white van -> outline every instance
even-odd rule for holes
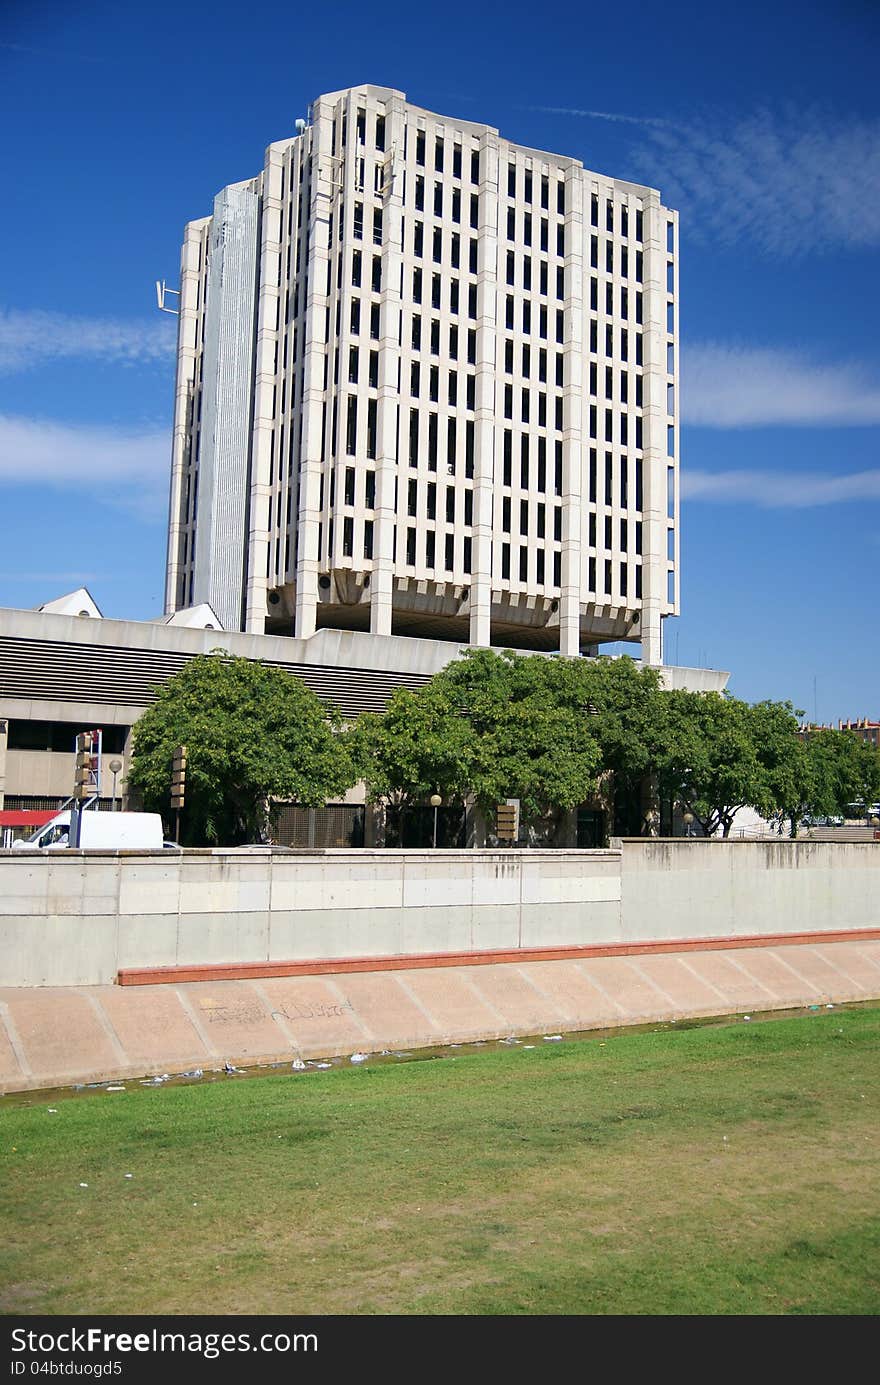
[[[160,814],[136,812],[104,812],[92,810],[82,813],[79,844],[81,849],[162,849],[164,844],[162,820]],[[69,847],[70,811],[66,810],[60,813],[28,838],[14,842],[13,849],[63,849]]]

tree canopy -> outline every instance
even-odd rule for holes
[[[220,651],[193,659],[158,692],[157,699],[136,724],[129,782],[140,790],[146,806],[169,817],[172,762],[176,746],[187,746],[186,797],[182,818],[182,840],[188,844],[220,843],[229,845],[259,839],[266,833],[269,800],[283,800],[314,808],[345,792],[358,779],[339,711],[322,703],[301,681],[280,669]]]

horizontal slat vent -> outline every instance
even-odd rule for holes
[[[155,700],[157,687],[167,682],[193,655],[146,649],[136,649],[0,636],[0,696],[61,702],[71,701],[146,706]],[[279,667],[301,679],[323,701],[336,704],[347,718],[369,711],[382,712],[395,688],[417,689],[429,681],[426,675],[290,663],[279,660],[264,660],[266,664]]]

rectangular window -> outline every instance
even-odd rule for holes
[[[554,491],[557,496],[561,496],[563,487],[563,445],[561,440],[555,441],[555,464]]]
[[[445,540],[445,570],[451,572],[454,566],[454,536],[448,533]]]
[[[455,417],[450,417],[447,421],[447,448],[446,452],[447,466],[447,473],[454,475],[455,471],[457,454],[457,422]]]
[[[473,522],[473,489],[467,489],[464,494],[464,521],[465,525],[472,526]]]
[[[422,270],[419,268],[414,268],[413,273],[412,285],[413,285],[412,291],[413,301],[419,305],[422,301]]]
[[[636,210],[636,223],[635,238],[637,242],[643,242],[643,210]]]
[[[506,429],[503,434],[503,485],[508,486],[512,485],[512,430]]]
[[[546,506],[543,504],[538,504],[536,508],[536,536],[542,539],[546,537]]]
[[[424,191],[425,181],[423,175],[416,175],[415,180],[414,197],[415,209],[420,211],[424,210]]]
[[[462,175],[462,151],[460,143],[454,143],[453,148],[452,169],[453,177],[460,179]]]
[[[353,235],[355,239],[363,239],[364,208],[362,202],[355,202],[353,213]]]
[[[675,429],[674,425],[668,425],[667,430],[667,456],[674,457],[675,453]]]
[[[522,435],[521,440],[521,466],[520,483],[521,489],[528,489],[529,485],[529,436],[527,433]]]
[[[479,243],[477,239],[470,238],[469,243],[469,273],[476,275],[478,271],[478,247]]]
[[[508,286],[513,286],[515,282],[515,253],[509,250],[506,255],[506,282]]]
[[[409,464],[414,467],[418,465],[419,453],[419,411],[411,408],[410,413],[409,438]]]
[[[469,410],[475,410],[475,387],[476,381],[474,375],[468,374],[466,378],[466,408]]]
[[[343,521],[343,556],[350,557],[353,555],[353,528],[354,522],[352,517],[346,516]]]
[[[424,227],[422,222],[416,221],[413,225],[413,255],[417,258],[423,257],[424,235]]]
[[[345,472],[344,497],[344,504],[353,506],[355,502],[355,477],[356,473],[354,467],[346,467]]]
[[[479,225],[479,198],[477,194],[471,194],[470,201],[470,225],[472,229],[477,229]]]
[[[457,405],[457,375],[455,371],[449,371],[448,376],[448,402],[451,407]]]
[[[504,497],[502,501],[502,532],[508,535],[511,531],[511,501],[509,497]]]
[[[349,381],[356,384],[358,380],[358,346],[350,346],[349,357]]]
[[[352,455],[356,454],[357,434],[357,396],[349,395],[347,401],[346,440],[346,452]]]
[[[421,317],[418,315],[413,315],[411,326],[411,345],[413,350],[420,350],[421,342]]]
[[[372,304],[370,310],[370,338],[377,341],[380,337],[380,304]]]
[[[425,563],[427,568],[432,569],[435,565],[435,545],[436,541],[434,531],[429,531],[425,537]]]
[[[560,180],[557,185],[557,214],[561,216],[565,214],[565,185],[563,180]]]
[[[434,187],[434,215],[439,218],[443,216],[443,186],[441,182],[435,182]]]
[[[375,472],[372,470],[368,470],[365,475],[365,508],[370,509],[375,509]]]
[[[501,576],[503,580],[510,580],[510,545],[506,543],[502,545]]]
[[[465,432],[465,475],[466,479],[472,479],[474,474],[475,448],[475,425],[473,420],[467,420]]]
[[[444,167],[444,138],[438,135],[435,139],[435,148],[434,163],[435,171],[442,172]]]
[[[361,286],[362,264],[362,258],[360,250],[353,250],[352,255],[352,286]]]
[[[597,591],[596,578],[596,561],[595,557],[590,557],[588,561],[588,589],[594,593]]]
[[[410,566],[414,566],[416,561],[416,529],[412,527],[408,527],[406,533],[407,533],[406,544],[406,564]]]
[[[430,351],[432,355],[439,355],[440,347],[440,322],[436,319],[431,320],[430,337]]]
[[[463,565],[464,572],[469,574],[471,572],[472,556],[472,540],[470,536],[464,536],[462,547]]]
[[[439,402],[439,367],[432,365],[429,371],[429,397],[432,402]]]
[[[666,247],[669,254],[674,254],[674,223],[668,221],[666,229]]]
[[[470,181],[475,184],[479,184],[480,178],[480,151],[475,149],[471,154],[470,177]]]
[[[407,511],[409,516],[416,516],[417,512],[418,496],[418,483],[415,479],[411,479],[408,484],[408,504]]]
[[[425,163],[425,132],[419,129],[416,134],[416,164],[423,167]]]
[[[420,363],[414,360],[411,364],[411,378],[410,393],[414,396],[418,397],[420,390]]]
[[[367,457],[374,460],[376,456],[377,438],[377,403],[376,399],[370,398],[367,404]]]
[[[437,488],[435,482],[429,482],[427,489],[427,504],[426,511],[428,520],[434,520],[436,517],[436,494]]]
[[[507,213],[507,239],[512,241],[516,239],[516,215],[514,207],[509,207]]]
[[[374,526],[372,520],[367,520],[364,524],[363,553],[365,558],[371,560],[373,556],[373,532]]]

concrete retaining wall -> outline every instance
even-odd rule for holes
[[[0,986],[67,986],[111,984],[120,969],[498,951],[666,940],[676,941],[869,929],[880,926],[880,848],[872,843],[627,841],[614,851],[394,851],[342,850],[302,854],[217,852],[0,854]]]

